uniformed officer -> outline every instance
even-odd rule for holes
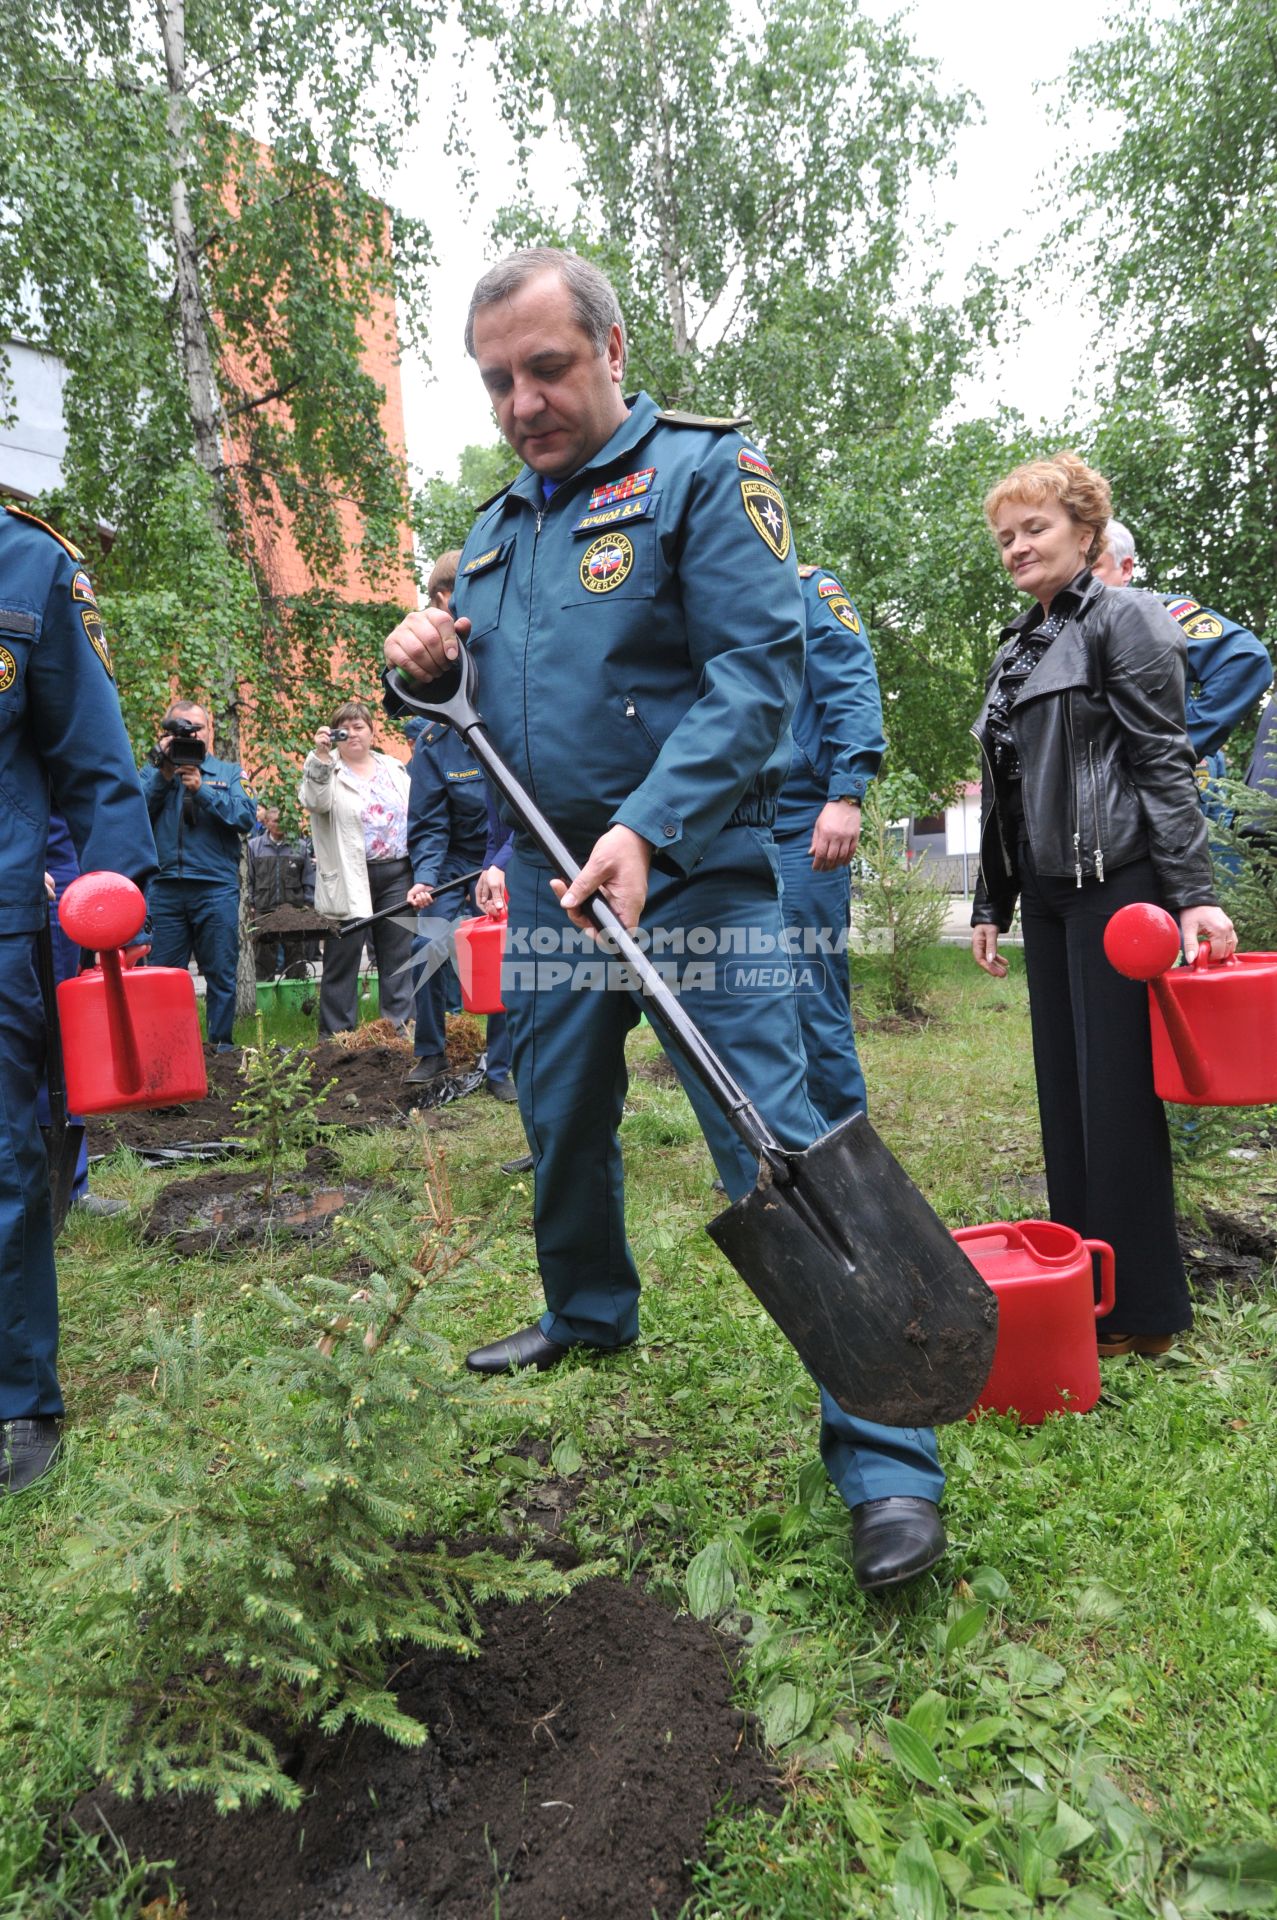
[[[467,1356],[476,1372],[553,1367],[573,1345],[615,1350],[637,1338],[639,1278],[625,1235],[618,1128],[627,1084],[623,1043],[639,1012],[627,992],[598,989],[600,963],[572,954],[564,915],[585,930],[584,902],[598,890],[627,925],[645,924],[666,954],[700,954],[695,990],[684,980],[690,1010],[784,1144],[801,1149],[825,1130],[809,1098],[795,996],[740,954],[785,951],[772,824],[802,672],[804,611],[785,502],[763,455],[727,423],[662,413],[647,394],[622,395],[626,337],[613,290],[593,266],[557,249],[533,249],[508,257],[479,281],[465,334],[504,435],[526,464],[518,478],[482,510],[463,552],[452,617],[435,609],[409,616],[386,642],[387,662],[423,682],[441,675],[466,636],[479,670],[484,715],[495,746],[584,863],[578,881],[565,886],[518,829],[508,871],[510,935],[507,994],[519,1104],[536,1165],[534,1221],[547,1310],[540,1321]],[[752,1190],[758,1170],[748,1150],[716,1124],[717,1108],[672,1054],[732,1198]],[[909,1577],[914,1543],[902,1534],[857,1573],[871,1585]],[[865,1500],[853,1473],[837,1481],[850,1504]],[[838,1428],[854,1448],[854,1423],[838,1412]]]
[[[47,1160],[35,1114],[45,1049],[44,1013],[33,960],[33,937],[46,916],[45,861],[51,788],[84,868],[121,871],[145,889],[157,868],[147,810],[119,709],[101,615],[79,550],[31,514],[11,505],[0,516],[0,792],[6,797],[0,832],[0,1121],[0,1487],[10,1495],[23,1491],[49,1469],[58,1454],[63,1404],[56,1374],[57,1301]]]
[[[1188,654],[1187,731],[1199,761],[1214,762],[1233,731],[1255,707],[1273,680],[1273,666],[1266,645],[1245,626],[1182,594],[1164,594],[1159,596],[1183,630]],[[1135,549],[1132,534],[1122,523],[1111,519],[1107,524],[1105,549],[1091,567],[1095,576],[1111,586],[1129,586],[1134,569]],[[1224,771],[1222,759],[1206,769],[1210,779]]]
[[[232,1047],[239,945],[240,841],[256,827],[256,806],[243,789],[240,766],[214,757],[212,716],[196,702],[179,698],[166,714],[157,753],[141,774],[160,862],[160,876],[152,891],[152,965],[184,968],[194,956],[206,983],[206,1026],[209,1043],[222,1052]],[[187,720],[206,752],[200,765],[175,764],[164,754],[176,718]]]

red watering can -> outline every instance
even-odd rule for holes
[[[507,922],[507,912],[503,911],[463,920],[454,928],[456,969],[461,989],[463,1007],[468,1012],[476,1014],[493,1014],[505,1011],[501,996],[501,969]]]
[[[1180,929],[1170,914],[1151,904],[1135,903],[1118,910],[1109,921],[1104,934],[1105,953],[1116,970],[1128,977],[1148,981],[1155,1089],[1161,1100],[1192,1105],[1268,1105],[1277,1102],[1277,954],[1239,954],[1224,962],[1213,962],[1208,942],[1203,944],[1192,967],[1174,967],[1180,952]]]
[[[1095,1321],[1112,1310],[1115,1296],[1114,1250],[1104,1241],[1082,1238],[1072,1229],[1056,1223],[1028,1220],[959,1229],[953,1236],[998,1298],[999,1318],[993,1366],[974,1409],[1016,1413],[1024,1424],[1039,1424],[1050,1413],[1089,1411],[1099,1398],[1100,1386]],[[1101,1299],[1094,1301],[1092,1253],[1100,1255]]]
[[[109,871],[85,873],[68,886],[58,907],[61,924],[71,941],[98,953],[99,964],[58,986],[57,995],[69,1106],[81,1113],[104,1113],[132,1107],[158,1107],[202,1099],[208,1090],[192,977],[186,969],[136,966],[119,952],[135,939],[146,918],[144,895],[130,879]]]

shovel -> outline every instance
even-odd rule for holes
[[[849,1414],[891,1426],[933,1425],[964,1418],[974,1404],[991,1369],[997,1328],[997,1298],[863,1116],[854,1117],[801,1152],[785,1150],[604,898],[595,894],[586,910],[633,971],[648,1019],[670,1039],[760,1166],[755,1189],[709,1223],[708,1231],[813,1374]],[[474,703],[477,681],[473,663],[462,645],[456,666],[428,691],[388,668],[383,681],[400,708],[446,722],[463,737],[514,815],[559,874],[572,881],[582,869],[496,752]]]
[[[82,1122],[69,1122],[49,914],[36,935],[37,963],[46,1022],[46,1077],[50,1121],[43,1131],[48,1160],[53,1234],[55,1239],[62,1229],[71,1204],[77,1164],[85,1130]]]
[[[415,918],[417,911],[404,900],[381,909],[365,917],[347,920],[337,926],[336,932],[341,938],[367,928],[378,922],[402,914],[410,914]],[[468,885],[485,870],[481,867],[432,888],[432,902],[445,892]]]

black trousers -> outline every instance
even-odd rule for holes
[[[1036,1074],[1051,1219],[1114,1246],[1117,1306],[1099,1328],[1125,1334],[1170,1334],[1191,1326],[1192,1313],[1177,1235],[1170,1144],[1163,1105],[1154,1092],[1147,987],[1118,974],[1104,955],[1102,943],[1106,922],[1118,908],[1135,901],[1161,902],[1152,862],[1141,858],[1098,881],[1038,876],[1026,843],[1020,843],[1021,909]]]
[[[319,1030],[321,1037],[354,1029],[358,1023],[358,970],[366,939],[372,942],[379,977],[380,1015],[401,1026],[413,1017],[415,999],[410,968],[416,915],[407,909],[402,924],[398,918],[383,920],[367,930],[340,937],[335,933],[325,936],[319,1006]],[[411,862],[407,859],[370,862],[367,868],[373,912],[403,899],[412,883]]]

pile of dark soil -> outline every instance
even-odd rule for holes
[[[408,1655],[393,1684],[404,1708],[431,1730],[421,1750],[402,1749],[367,1729],[336,1741],[308,1734],[289,1768],[308,1796],[296,1815],[269,1808],[218,1818],[207,1801],[170,1796],[132,1804],[101,1788],[77,1803],[73,1817],[91,1832],[107,1823],[133,1856],[177,1861],[171,1875],[187,1896],[189,1920],[425,1920],[602,1920],[673,1920],[692,1891],[688,1863],[701,1855],[707,1821],[720,1805],[779,1807],[779,1798],[749,1722],[732,1706],[728,1652],[706,1625],[673,1616],[639,1589],[609,1578],[593,1581],[553,1608],[526,1603],[487,1610],[480,1659],[470,1662],[427,1650]]]
[[[282,906],[257,917],[253,924],[252,930],[255,936],[281,935],[295,932],[312,933],[322,935],[332,930],[335,923],[310,908],[296,908],[289,906]]]
[[[413,1062],[410,1050],[403,1042],[351,1047],[326,1039],[308,1051],[312,1062],[312,1083],[322,1086],[335,1079],[318,1113],[321,1124],[361,1128],[402,1125],[417,1100],[418,1091],[404,1085],[404,1077]],[[137,1109],[87,1119],[88,1153],[104,1154],[124,1145],[139,1152],[184,1143],[203,1143],[230,1139],[244,1130],[233,1104],[243,1093],[239,1051],[221,1053],[205,1048],[209,1092],[204,1101],[158,1110]],[[483,1041],[481,1023],[465,1019],[449,1023],[448,1046],[449,1073],[459,1079],[471,1074]]]
[[[269,1195],[264,1193],[265,1179],[262,1173],[214,1171],[170,1183],[160,1191],[141,1234],[147,1243],[163,1242],[184,1256],[230,1251],[241,1245],[257,1244],[270,1236],[314,1238],[326,1232],[346,1206],[369,1191],[368,1181],[335,1182],[331,1177],[338,1163],[336,1154],[321,1147],[308,1153],[303,1174],[282,1173]]]

